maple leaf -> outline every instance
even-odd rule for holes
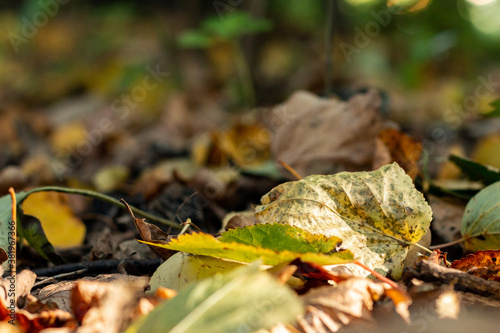
[[[262,197],[262,205],[255,207],[255,215],[259,223],[278,223],[296,226],[315,234],[322,234],[328,237],[337,236],[343,240],[343,248],[351,250],[357,259],[372,269],[377,269],[385,273],[389,272],[395,279],[402,275],[403,262],[406,258],[409,246],[419,241],[429,227],[432,216],[432,211],[420,192],[416,190],[410,177],[395,163],[371,172],[343,172],[333,175],[313,175],[298,181],[281,184]],[[356,275],[367,275],[366,271],[356,267],[349,267]]]

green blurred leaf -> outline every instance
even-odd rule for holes
[[[144,243],[169,249],[193,254],[217,257],[246,262],[251,262],[261,258],[264,264],[274,265],[300,258],[304,261],[312,262],[322,265],[328,265],[352,262],[354,257],[349,250],[337,251],[338,246],[342,241],[336,237],[326,237],[322,235],[313,235],[301,228],[277,224],[266,224],[233,229],[226,232],[218,239],[209,234],[199,233],[182,235],[167,244]]]
[[[495,168],[478,163],[470,159],[462,157],[455,155],[450,155],[449,160],[458,166],[466,176],[468,178],[471,180],[478,180],[487,185],[492,184],[500,180],[500,171]]]
[[[223,19],[216,16],[211,17],[204,20],[200,28],[196,30],[189,30],[183,33],[179,39],[179,43],[182,47],[191,48],[207,48],[216,40],[235,40],[243,35],[267,31],[271,29],[272,25],[270,21],[266,19],[255,19],[246,13],[234,11],[226,14]]]
[[[462,221],[462,225],[461,230],[462,236],[466,239],[464,243],[466,249],[471,251],[484,250],[495,250],[500,249],[500,181],[488,186],[482,190],[468,202]]]
[[[398,14],[403,14],[411,12],[416,12],[425,9],[429,4],[432,0],[387,0],[387,5],[393,13]]]
[[[224,275],[220,274],[197,283],[188,286],[172,299],[161,304],[145,317],[141,318],[128,329],[125,333],[145,333],[156,332],[185,333],[214,333],[251,332],[272,327],[278,323],[285,323],[292,322],[296,316],[303,312],[303,305],[293,291],[287,287],[279,284],[272,276],[265,272],[260,272],[258,266],[256,264],[236,269]]]
[[[272,26],[271,21],[264,19],[259,19],[253,18],[248,14],[244,12],[233,11],[225,15],[224,19],[221,19],[217,16],[206,19],[202,24],[202,29],[212,36],[219,38],[232,40],[242,36],[242,35],[268,31],[270,30]]]
[[[489,104],[493,107],[493,110],[483,115],[487,117],[500,117],[500,99],[498,99],[494,101]]]
[[[187,48],[208,48],[210,45],[212,40],[206,33],[199,31],[190,30],[185,32],[180,36],[178,41],[180,46]]]

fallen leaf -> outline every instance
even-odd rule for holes
[[[385,295],[391,298],[405,320],[409,319],[408,307],[411,303],[409,296],[402,292],[394,289],[387,288],[381,283],[377,283],[371,280],[364,278],[355,277],[340,283],[336,286],[326,286],[314,289],[303,296],[302,300],[306,306],[306,314],[298,319],[299,328],[304,332],[337,332],[344,326],[349,324],[352,320],[357,319],[372,320],[371,312],[375,302]]]
[[[37,217],[40,221],[49,242],[56,247],[65,248],[77,246],[82,244],[85,236],[85,226],[81,220],[73,214],[72,210],[68,205],[67,195],[62,193],[54,192],[37,192],[29,195],[23,202],[22,208],[25,214]]]
[[[8,301],[12,296],[12,290],[11,285],[13,281],[16,285],[15,290],[15,294],[14,305],[17,305],[19,298],[28,296],[35,282],[36,278],[36,274],[29,270],[23,270],[17,274],[14,278],[10,277],[0,279],[0,306],[4,308],[8,306]]]
[[[253,332],[263,328],[269,328],[280,322],[285,323],[294,321],[296,316],[303,312],[303,307],[297,296],[287,287],[279,284],[269,273],[259,271],[258,265],[254,264],[249,266],[242,267],[223,275],[219,274],[195,284],[191,284],[182,289],[176,297],[159,305],[148,315],[140,319],[127,329],[127,333],[157,332],[186,333],[203,332],[207,333],[240,332]]]
[[[500,168],[500,133],[493,133],[482,138],[477,144],[472,155],[473,159],[478,162],[484,165],[488,165],[498,169]]]
[[[206,256],[194,255],[183,252],[178,252],[171,257],[159,266],[151,278],[150,283],[150,292],[155,292],[158,288],[163,287],[178,291],[187,284],[207,278],[219,273],[224,273],[234,269],[244,264],[232,261],[228,261],[217,258]]]
[[[25,332],[34,333],[49,331],[49,329],[60,329],[65,328],[64,333],[74,331],[77,327],[77,322],[70,313],[57,309],[48,310],[37,313],[31,313],[21,309],[16,315],[18,326],[22,327]]]
[[[216,131],[212,132],[212,151],[213,156],[208,156],[208,160],[217,165],[226,165],[230,160],[240,166],[253,166],[262,164],[270,158],[270,135],[269,130],[258,124],[245,124],[237,121],[230,129],[223,131]],[[214,161],[214,156],[220,155],[220,161]]]
[[[237,228],[242,228],[248,226],[255,225],[256,222],[253,211],[244,211],[242,212],[232,212],[227,214],[224,218],[222,222],[222,231],[226,231]]]
[[[51,243],[47,238],[43,227],[39,219],[33,216],[24,214],[20,208],[19,211],[18,231],[20,236],[27,240],[31,247],[36,251],[44,258],[50,261],[55,264],[62,264],[66,263],[65,259],[59,255],[56,251],[54,247]]]
[[[56,128],[52,134],[50,140],[53,149],[57,154],[61,155],[65,155],[77,149],[81,145],[85,143],[87,138],[87,131],[83,123],[76,122],[62,125]]]
[[[489,250],[485,251],[477,251],[473,253],[468,255],[464,258],[459,260],[454,261],[451,265],[451,268],[457,269],[466,272],[475,276],[481,277],[485,279],[500,282],[500,250]]]
[[[352,251],[356,259],[373,269],[377,269],[385,273],[389,272],[395,279],[402,275],[403,262],[406,258],[409,246],[419,241],[429,227],[432,211],[421,193],[416,190],[409,176],[394,162],[375,171],[354,173],[344,172],[329,176],[313,175],[298,181],[281,184],[261,198],[262,205],[255,207],[255,214],[259,223],[278,223],[296,226],[315,234],[321,234],[328,237],[337,236],[343,240],[342,247]],[[353,266],[351,270],[357,274],[365,277],[366,271]]]
[[[269,127],[273,134],[271,149],[274,158],[285,162],[303,176],[321,173],[330,173],[340,170],[366,170],[370,168],[375,150],[375,141],[380,131],[385,125],[378,113],[380,99],[376,91],[372,90],[365,94],[357,94],[347,102],[343,102],[332,99],[321,98],[307,92],[301,91],[295,93],[285,102],[274,107],[270,114],[265,116]]]
[[[187,252],[192,254],[210,256],[245,262],[252,262],[258,259],[262,259],[263,263],[269,265],[275,265],[298,258],[323,265],[328,265],[346,263],[353,261],[352,253],[347,250],[341,250],[337,247],[342,243],[338,237],[326,237],[322,235],[313,235],[298,227],[277,224],[271,225],[256,225],[243,228],[233,229],[223,233],[218,240],[210,234],[199,233],[181,235],[167,244],[144,243],[172,250]]]
[[[395,129],[389,128],[381,131],[378,136],[376,142],[375,152],[373,160],[372,168],[377,169],[384,165],[396,162],[400,165],[413,180],[418,176],[419,170],[418,162],[422,154],[422,144],[410,136]]]
[[[128,178],[130,174],[130,170],[126,166],[122,165],[107,165],[98,170],[92,179],[92,183],[99,192],[111,192],[118,189],[121,185],[122,187],[124,183]]]
[[[495,250],[500,248],[500,181],[483,189],[470,200],[466,206],[462,221],[461,232],[465,240],[464,245],[466,249],[470,251],[483,250]]]

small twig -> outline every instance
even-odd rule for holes
[[[282,166],[289,172],[298,180],[302,180],[303,178],[289,165],[285,162],[283,161],[279,161],[279,164]]]
[[[185,221],[182,221],[178,214],[179,213],[181,208],[192,198],[199,193],[196,191],[193,193],[180,204],[175,213],[175,217],[180,221],[178,222],[182,224]],[[170,234],[171,230],[171,228],[170,226],[166,234]],[[181,234],[186,230],[188,229],[184,227],[182,230],[183,231]]]
[[[125,205],[116,199],[98,192],[93,191],[84,189],[78,189],[68,188],[56,186],[46,186],[44,187],[39,187],[27,192],[27,196],[26,197],[33,193],[40,192],[48,191],[63,192],[61,193],[76,194],[83,195],[99,199],[106,202],[110,203],[123,209],[126,209]],[[137,208],[131,206],[130,209],[134,212],[152,221],[164,224],[177,229],[183,228],[178,224],[172,221],[157,217]]]
[[[463,237],[457,240],[441,244],[430,246],[429,248],[433,250],[447,247],[454,245],[459,244],[469,239],[468,237]]]
[[[52,276],[52,277],[45,278],[37,282],[33,285],[33,288],[35,288],[46,284],[58,282],[59,280],[66,279],[73,279],[79,276],[87,271],[87,267],[73,272],[64,273]]]
[[[118,266],[121,264],[131,265],[137,269],[137,271],[143,272],[155,269],[160,265],[162,260],[159,257],[154,259],[126,259],[120,260],[118,259],[102,260],[68,264],[51,267],[32,269],[33,272],[39,276],[45,276],[50,277],[66,273],[74,272],[79,270],[86,269],[87,274],[93,274],[115,272]]]
[[[358,261],[352,262],[368,271],[374,276],[380,280],[387,283],[388,284],[393,288],[396,289],[401,289],[400,286],[386,277],[371,269],[365,265]]]
[[[180,225],[185,226],[191,226],[195,227],[198,231],[203,233],[203,231],[198,226],[193,223],[192,223],[190,219],[188,219],[188,220]]]

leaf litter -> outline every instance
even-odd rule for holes
[[[93,280],[70,281],[81,277],[73,272],[55,275],[54,280],[68,280],[39,289],[30,270],[25,270],[18,275],[21,293],[17,303],[18,320],[29,333],[58,327],[60,331],[139,331],[175,328],[186,332],[202,330],[231,331],[244,324],[252,330],[315,331],[355,328],[362,323],[381,323],[376,312],[387,306],[406,320],[415,320],[410,297],[417,300],[425,291],[404,293],[404,285],[434,288],[440,283],[454,284],[435,301],[440,316],[462,315],[463,300],[473,294],[476,302],[498,306],[498,284],[494,280],[498,273],[495,256],[481,251],[452,264],[457,268],[462,265],[463,273],[446,266],[446,261],[423,257],[410,265],[397,287],[361,277],[370,273],[350,267],[350,274],[341,274],[339,268],[320,264],[346,262],[358,259],[372,268],[399,280],[409,248],[423,237],[431,221],[431,210],[412,182],[427,196],[426,188],[419,177],[424,176],[418,163],[421,147],[418,141],[395,129],[379,115],[379,93],[371,91],[353,96],[347,103],[299,91],[267,113],[258,113],[257,118],[235,116],[232,125],[220,130],[213,130],[226,116],[221,108],[206,100],[193,104],[184,95],[172,96],[160,122],[140,133],[134,132],[149,121],[136,114],[106,133],[89,156],[73,169],[55,169],[68,155],[67,149],[82,143],[82,130],[89,131],[109,116],[109,108],[99,102],[103,109],[88,117],[89,112],[77,111],[76,117],[62,121],[63,126],[38,124],[36,133],[51,132],[52,142],[48,145],[41,140],[31,140],[40,151],[54,150],[56,156],[31,154],[15,171],[2,172],[1,186],[19,184],[19,190],[55,181],[62,171],[76,179],[65,179],[67,187],[95,186],[105,191],[130,192],[144,195],[147,202],[135,196],[126,199],[143,208],[161,215],[186,221],[187,212],[207,220],[221,220],[230,210],[248,211],[249,205],[290,175],[277,173],[276,160],[283,159],[305,176],[321,171],[333,175],[308,177],[302,181],[282,184],[270,191],[252,214],[230,220],[227,232],[217,233],[218,226],[209,221],[210,233],[189,233],[176,238],[168,230],[134,217],[137,236],[159,248],[158,244],[173,247],[158,255],[166,259],[149,280],[128,275],[100,275]],[[125,257],[138,255],[136,250],[120,255],[116,252],[135,234],[129,217],[93,205],[82,207],[95,214],[91,219],[81,217],[87,226],[99,223],[107,226],[88,232],[113,243],[108,254],[124,261],[116,270],[128,274]],[[23,268],[47,265],[46,258],[59,265],[59,256],[70,259],[70,254],[54,248],[44,233],[46,218],[36,219],[21,214],[20,218],[31,249],[40,253],[32,262],[21,262]],[[475,250],[481,246],[497,247],[494,238],[495,219],[489,219],[487,202],[498,192],[487,189],[469,205],[483,227],[479,232],[466,230],[471,238],[465,247]],[[493,183],[497,172],[475,162],[462,163],[464,172],[486,183]],[[10,222],[10,197],[0,197],[1,224]],[[95,247],[90,253],[89,267],[106,259],[98,256]],[[450,312],[445,311],[450,297],[461,306]],[[285,301],[278,307],[268,307],[273,295]],[[333,174],[342,170],[357,171],[380,167],[379,171]],[[52,123],[65,114],[65,107],[53,112]],[[257,258],[275,266],[248,264]],[[23,141],[17,138],[8,142],[9,150]],[[200,134],[198,143],[190,146],[186,142]],[[211,310],[211,304],[223,304],[222,311]],[[98,242],[87,240],[79,251]],[[3,302],[2,317],[6,321],[8,312]],[[69,142],[54,138],[63,136],[66,130]],[[252,302],[262,302],[262,307],[247,306]],[[130,130],[136,134],[133,138],[123,134]],[[117,177],[112,170],[119,170],[123,177]],[[22,252],[23,260],[33,255]],[[211,119],[199,121],[207,113]],[[24,199],[25,191],[17,194]],[[146,284],[151,289],[144,294]]]

